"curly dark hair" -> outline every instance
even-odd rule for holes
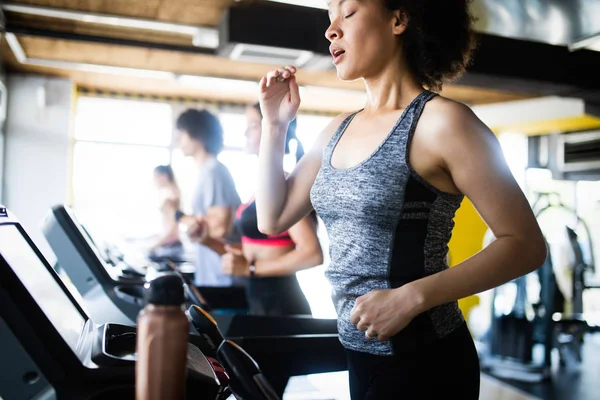
[[[207,152],[214,155],[218,155],[221,151],[224,145],[223,130],[222,126],[217,116],[206,110],[188,109],[179,116],[176,122],[176,129],[186,132],[191,138],[203,144]]]
[[[407,22],[407,28],[402,36],[405,56],[411,70],[416,76],[420,84],[433,91],[440,91],[444,83],[453,81],[461,75],[471,62],[473,51],[477,45],[472,27],[475,19],[470,12],[469,6],[472,0],[382,0],[386,8],[390,11],[401,10]]]

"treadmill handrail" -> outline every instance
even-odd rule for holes
[[[295,335],[291,335],[255,336],[228,336],[227,339],[230,340],[266,340],[289,339],[316,339],[321,338],[326,339],[333,338],[338,339],[340,335],[336,334],[297,334]]]

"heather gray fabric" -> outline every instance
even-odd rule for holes
[[[418,316],[403,330],[388,342],[369,341],[349,320],[356,298],[373,290],[394,288],[448,268],[446,258],[455,212],[460,206],[463,196],[441,192],[421,178],[411,167],[408,161],[408,152],[411,138],[424,106],[435,94],[425,90],[406,108],[386,138],[371,156],[356,166],[346,169],[336,169],[331,166],[331,154],[357,112],[351,115],[343,121],[324,150],[321,168],[311,190],[311,203],[326,226],[330,241],[330,265],[325,273],[333,288],[332,296],[338,316],[338,326],[341,343],[348,349],[382,355],[414,351],[450,333],[465,321],[456,301],[430,310]]]
[[[195,189],[193,193],[192,206],[194,215],[206,215],[210,207],[231,207],[233,215],[241,203],[234,181],[227,167],[215,157],[207,161],[198,172]],[[198,286],[215,286],[219,287],[240,286],[245,283],[245,279],[223,274],[221,264],[221,256],[210,248],[201,244],[195,244],[196,249],[195,272],[194,284]],[[235,242],[241,241],[239,235],[236,231],[228,240]]]

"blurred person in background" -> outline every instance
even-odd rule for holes
[[[154,170],[154,183],[158,190],[159,205],[161,216],[161,226],[162,230],[158,238],[150,248],[149,251],[151,257],[162,257],[182,253],[183,247],[179,235],[179,230],[174,215],[173,210],[179,210],[181,202],[181,193],[175,178],[173,170],[170,165],[159,165]]]
[[[234,181],[228,168],[216,158],[223,148],[223,128],[218,118],[207,110],[188,109],[179,116],[176,122],[176,127],[178,134],[178,143],[184,155],[194,159],[198,168],[198,173],[192,199],[192,212],[197,223],[195,227],[188,227],[191,236],[197,247],[195,264],[196,268],[195,281],[195,286],[209,286],[224,287],[243,284],[243,280],[235,279],[230,275],[223,273],[221,269],[221,257],[216,251],[201,240],[194,240],[194,233],[204,231],[203,219],[210,211],[211,221],[215,221],[215,226],[222,227],[221,231],[212,229],[212,234],[225,238],[232,242],[240,242],[235,230],[231,229],[235,212],[241,203]]]

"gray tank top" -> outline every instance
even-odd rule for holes
[[[379,355],[386,355],[414,351],[450,333],[465,322],[456,301],[438,306],[418,316],[404,329],[387,342],[367,339],[349,320],[356,298],[374,290],[395,288],[448,268],[447,261],[448,245],[454,225],[453,218],[464,197],[440,191],[419,176],[409,164],[409,147],[418,120],[427,101],[436,95],[425,90],[410,103],[385,139],[369,157],[357,165],[346,169],[334,169],[330,163],[333,150],[357,112],[346,118],[338,128],[323,152],[322,164],[310,193],[312,205],[326,226],[330,241],[330,264],[325,273],[332,286],[332,297],[338,316],[338,326],[340,341],[347,349]]]

